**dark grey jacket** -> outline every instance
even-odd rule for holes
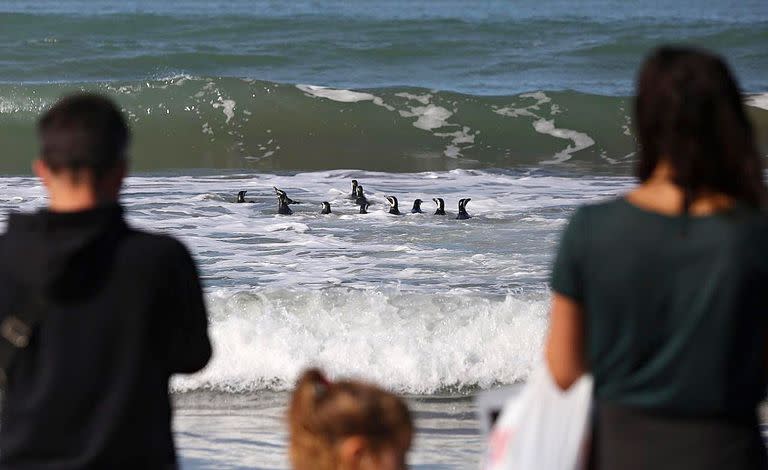
[[[195,266],[186,248],[172,237],[147,234],[126,226],[120,207],[116,205],[77,213],[61,214],[44,211],[30,215],[11,214],[6,235],[0,237],[0,320],[29,297],[44,296],[47,306],[45,319],[33,334],[29,346],[19,352],[9,370],[0,419],[0,468],[51,469],[131,467],[136,468],[160,468],[175,464],[168,385],[171,374],[195,372],[205,366],[211,354],[204,303]]]

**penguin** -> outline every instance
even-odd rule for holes
[[[323,202],[322,203],[322,209],[321,214],[324,215],[331,214],[332,212],[330,203],[326,201],[325,201]]]
[[[416,199],[413,204],[413,206],[411,210],[411,213],[423,213],[423,212],[421,208],[421,203],[424,202],[420,199]]]
[[[242,190],[237,193],[237,198],[236,203],[246,203],[245,196],[247,192],[246,190]]]
[[[351,183],[352,183],[352,190],[351,194],[349,198],[354,200],[355,199],[357,198],[357,194],[358,182],[356,179],[353,179]]]
[[[362,214],[368,214],[367,209],[368,208],[370,204],[368,202],[364,202],[366,203],[360,205],[360,209],[359,213]]]
[[[286,192],[277,188],[278,187],[273,187],[278,198],[283,197],[286,203],[289,204],[297,204],[300,202],[292,200],[288,197]]]
[[[458,220],[462,220],[469,219],[472,217],[467,213],[466,209],[466,205],[471,201],[470,197],[465,199],[461,199],[459,202],[459,210],[458,214],[456,218]]]
[[[293,213],[292,209],[289,207],[290,199],[286,199],[286,196],[280,195],[278,197],[278,214],[283,215],[292,215]]]
[[[363,186],[359,184],[356,188],[356,196],[355,201],[356,205],[370,204],[369,203],[367,199],[364,194]]]
[[[438,206],[436,211],[433,215],[446,215],[445,208],[444,209],[445,204],[443,198],[433,198],[433,200],[437,205]]]
[[[401,212],[399,211],[397,198],[393,196],[387,196],[386,198],[389,203],[391,207],[390,208],[389,213],[395,215],[401,215]]]
[[[293,214],[293,212],[288,205],[298,203],[288,197],[286,192],[279,189],[275,187],[273,187],[276,193],[278,200],[278,214],[285,215],[289,215]]]

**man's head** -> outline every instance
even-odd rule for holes
[[[33,169],[45,185],[50,195],[50,208],[56,211],[72,211],[85,210],[104,204],[116,202],[126,171],[126,153],[131,134],[121,112],[111,100],[95,94],[81,93],[64,97],[42,116],[38,124],[38,132],[41,145],[39,159],[34,162]]]

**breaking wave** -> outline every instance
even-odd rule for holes
[[[133,155],[134,169],[141,171],[204,168],[252,169],[258,171],[295,171],[351,168],[395,172],[442,171],[463,168],[509,168],[554,165],[603,173],[626,174],[635,149],[627,98],[568,92],[536,92],[505,96],[478,96],[416,88],[389,88],[358,90],[337,89],[314,85],[294,85],[235,78],[201,78],[180,76],[154,81],[94,84],[0,85],[0,139],[7,145],[0,172],[21,173],[29,171],[29,156],[35,153],[34,122],[39,113],[64,93],[73,89],[94,90],[113,95],[122,106],[135,131]],[[763,95],[748,97],[762,143],[768,149],[768,113]]]
[[[227,392],[248,392],[266,389],[283,390],[291,387],[301,370],[310,365],[320,365],[333,376],[353,376],[375,381],[400,392],[421,394],[445,390],[457,391],[520,381],[526,377],[533,362],[539,354],[546,325],[547,302],[542,299],[517,298],[511,295],[496,298],[462,295],[458,293],[430,294],[409,293],[396,290],[365,290],[333,288],[319,291],[295,291],[272,289],[249,292],[216,291],[208,296],[215,355],[207,368],[197,375],[174,378],[173,391],[209,390]]]

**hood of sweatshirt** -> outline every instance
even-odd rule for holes
[[[115,204],[79,212],[63,213],[44,210],[31,214],[12,213],[9,218],[7,232],[0,240],[2,282],[18,296],[38,293],[46,295],[49,299],[61,302],[80,299],[96,291],[103,281],[94,273],[105,273],[104,264],[113,262],[114,250],[110,249],[126,229],[122,208]]]

